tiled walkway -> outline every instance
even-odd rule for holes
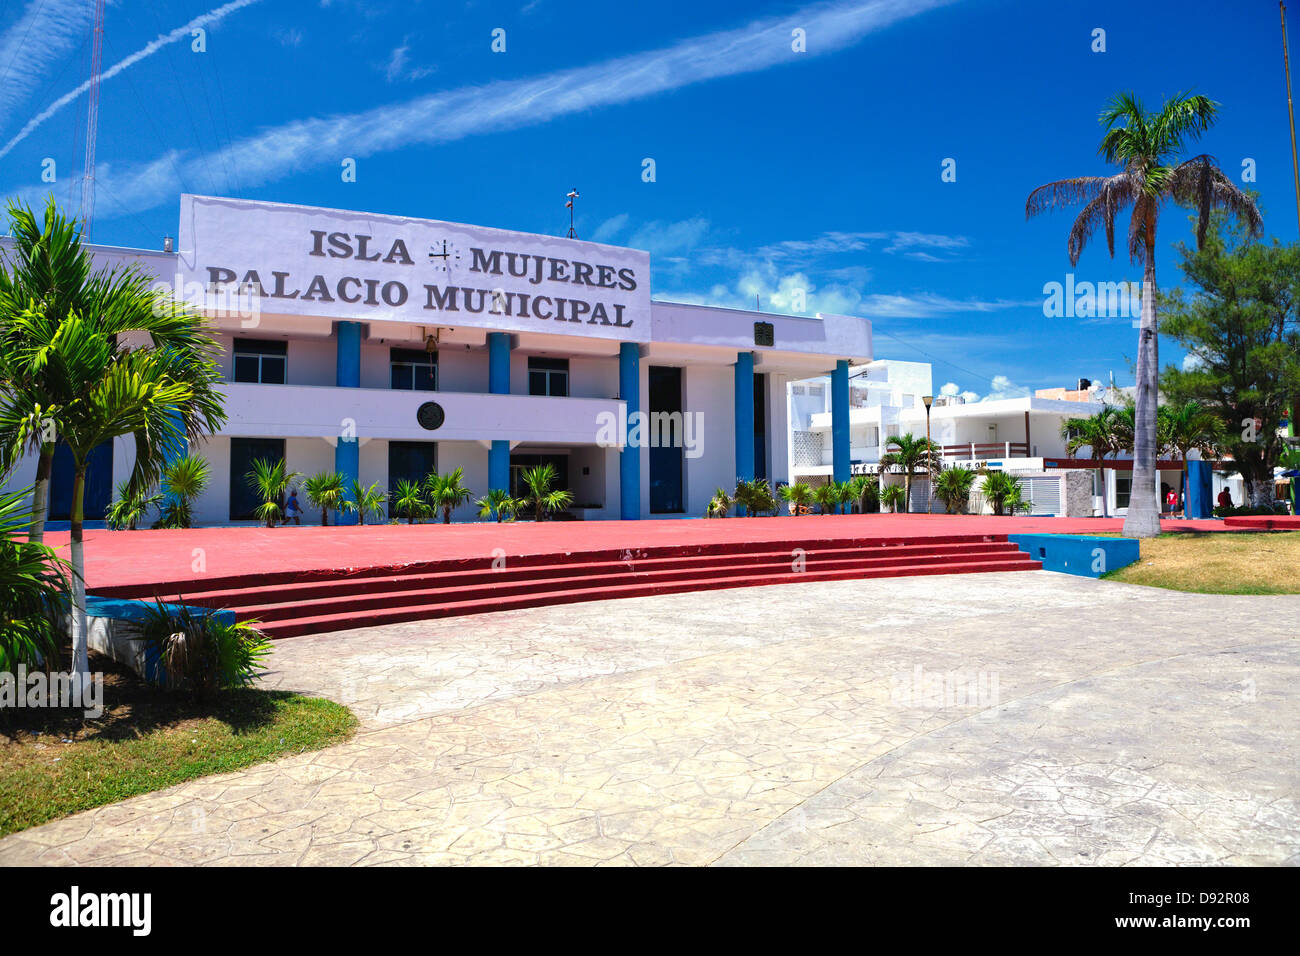
[[[276,646],[270,685],[319,693],[349,703],[363,720],[360,736],[340,747],[184,785],[40,827],[0,841],[0,864],[50,863],[191,864],[770,864],[803,863],[1049,864],[1300,863],[1300,597],[1224,597],[1189,595],[1038,572],[789,585],[542,608],[285,640]]]

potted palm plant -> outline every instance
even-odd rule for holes
[[[555,490],[552,486],[556,478],[556,472],[553,464],[548,463],[525,469],[521,475],[528,494],[523,499],[526,507],[533,508],[535,521],[541,522],[547,513],[563,510],[573,502],[572,493],[566,490]]]
[[[426,491],[430,505],[435,513],[440,509],[443,514],[444,524],[450,524],[452,510],[464,503],[473,499],[473,492],[462,485],[463,469],[459,467],[446,475],[439,475],[435,472],[426,477]]]
[[[490,489],[487,495],[475,502],[480,508],[479,517],[485,519],[493,519],[499,523],[508,518],[513,519],[514,513],[518,506],[518,502],[510,496],[508,492],[502,489]]]
[[[812,489],[808,485],[801,482],[784,485],[781,489],[781,497],[788,503],[790,514],[794,516],[807,513],[807,504],[813,497]]]
[[[972,469],[956,466],[940,472],[935,481],[935,495],[943,501],[947,514],[959,514],[967,509],[969,498],[977,473]]]
[[[382,515],[382,509],[389,496],[379,490],[378,481],[368,486],[363,486],[359,481],[353,480],[350,486],[352,497],[348,499],[343,499],[341,505],[342,510],[349,511],[355,511],[358,515],[359,525],[364,526],[366,514]]]
[[[285,490],[291,482],[299,477],[297,472],[288,472],[283,458],[274,462],[264,459],[255,459],[252,463],[252,467],[245,477],[249,486],[262,501],[253,512],[268,528],[273,527],[282,515],[283,509],[281,504]]]
[[[890,484],[881,488],[879,495],[880,503],[895,513],[899,513],[903,508],[907,493],[904,485],[896,484]]]
[[[706,507],[705,518],[725,518],[733,504],[743,504],[739,497],[734,498],[719,486]]]
[[[407,479],[399,479],[396,483],[392,501],[392,510],[394,515],[407,518],[407,524],[413,524],[418,519],[422,518],[429,513],[429,506],[420,483],[411,481]]]
[[[321,510],[321,526],[329,525],[328,517],[331,510],[338,511],[342,504],[344,493],[344,476],[338,472],[319,472],[303,481],[303,489],[310,502]]]
[[[160,492],[136,492],[132,488],[129,480],[124,480],[117,485],[117,497],[109,507],[105,517],[107,527],[114,530],[136,530],[139,522],[145,515],[149,508],[159,506],[163,501],[165,496]]]
[[[168,464],[162,471],[163,484],[166,490],[166,499],[161,509],[159,519],[153,527],[176,529],[190,528],[193,524],[192,508],[194,500],[199,497],[207,486],[210,479],[210,471],[207,461],[200,456],[188,455]]]

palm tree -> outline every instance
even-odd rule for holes
[[[1224,426],[1222,420],[1212,412],[1195,401],[1188,401],[1180,404],[1166,404],[1158,408],[1157,417],[1159,439],[1158,444],[1161,452],[1177,454],[1182,462],[1180,496],[1185,496],[1188,485],[1188,453],[1194,449],[1206,458],[1216,456],[1218,446],[1224,435]]]
[[[394,515],[400,517],[405,516],[408,524],[413,524],[417,518],[421,518],[428,513],[429,507],[424,495],[424,490],[420,483],[411,481],[407,479],[398,479],[393,493],[392,510]]]
[[[1061,424],[1061,435],[1066,441],[1067,452],[1071,457],[1084,447],[1089,448],[1091,459],[1098,463],[1098,473],[1104,475],[1101,464],[1107,456],[1123,450],[1126,432],[1126,425],[1119,410],[1109,405],[1104,405],[1100,411],[1087,417],[1068,419]],[[1102,500],[1103,517],[1107,517],[1107,496],[1103,479]]]
[[[260,520],[264,521],[268,528],[274,527],[276,521],[281,517],[282,509],[281,502],[285,490],[291,482],[301,476],[295,472],[288,472],[284,460],[280,459],[273,462],[266,459],[254,459],[251,464],[251,470],[245,474],[246,483],[262,501],[254,511]]]
[[[51,666],[58,656],[59,623],[66,612],[68,588],[65,563],[49,547],[31,541],[26,534],[31,522],[27,491],[0,493],[0,672],[14,673],[19,663],[30,668]]]
[[[942,461],[942,449],[930,439],[905,433],[887,438],[885,445],[885,449],[896,448],[897,450],[881,456],[880,467],[901,468],[904,475],[904,513],[909,512],[913,474],[922,466],[926,474],[930,474],[940,466]]]
[[[1176,163],[1186,144],[1199,138],[1215,122],[1218,105],[1203,95],[1179,94],[1166,101],[1158,113],[1148,112],[1133,93],[1118,93],[1103,110],[1099,119],[1105,130],[1098,153],[1121,171],[1113,175],[1077,177],[1050,183],[1032,191],[1025,206],[1028,217],[1059,207],[1084,204],[1068,236],[1067,249],[1071,265],[1076,266],[1085,245],[1098,227],[1104,227],[1109,253],[1114,256],[1115,217],[1131,205],[1127,244],[1130,261],[1142,263],[1144,272],[1138,352],[1132,492],[1123,531],[1127,536],[1152,537],[1159,533],[1161,507],[1157,497],[1157,443],[1158,327],[1156,311],[1155,243],[1159,209],[1166,200],[1197,210],[1197,247],[1203,244],[1212,208],[1222,208],[1234,214],[1252,236],[1262,232],[1262,217],[1253,199],[1230,180],[1207,153]]]
[[[890,508],[894,513],[898,513],[905,502],[907,495],[903,485],[889,484],[880,489],[879,499],[882,505]]]
[[[165,495],[160,492],[151,492],[139,493],[132,490],[129,480],[119,482],[116,489],[117,497],[108,508],[106,515],[106,524],[110,529],[121,530],[136,530],[140,521],[151,507],[157,507],[164,501]]]
[[[522,474],[522,479],[528,492],[523,499],[525,505],[534,509],[535,520],[541,522],[547,512],[562,510],[570,505],[573,499],[571,492],[564,490],[553,490],[551,486],[557,477],[553,464],[547,463],[525,469]]]
[[[828,481],[824,484],[820,485],[813,489],[813,497],[817,504],[822,515],[832,514],[839,500],[840,493],[837,484],[833,481]]]
[[[330,509],[338,512],[344,495],[344,476],[338,472],[324,471],[305,479],[303,483],[303,489],[310,502],[321,510],[321,526],[327,526]]]
[[[879,484],[877,476],[857,475],[849,483],[852,494],[851,499],[855,504],[858,512],[863,514],[879,509]]]
[[[38,455],[36,485],[32,500],[31,541],[42,541],[54,452],[62,430],[55,411],[84,396],[97,375],[132,350],[140,332],[147,336],[154,366],[165,367],[166,378],[190,385],[190,399],[172,410],[178,427],[135,431],[135,467],[129,479],[133,494],[139,495],[156,483],[161,466],[178,450],[177,428],[185,439],[194,440],[219,428],[224,421],[215,362],[218,347],[204,322],[164,291],[152,288],[154,280],[135,266],[94,271],[76,224],[60,214],[51,197],[40,222],[31,210],[11,200],[7,208],[12,245],[0,271],[0,392],[22,391],[30,422],[23,427],[14,416],[0,426],[0,474],[7,473],[16,461],[33,449]],[[101,337],[107,348],[93,353],[99,370],[48,361],[55,333],[70,316],[79,316],[93,334]]]
[[[945,509],[948,514],[959,514],[966,508],[976,475],[974,470],[958,466],[941,471],[935,481],[935,495],[945,503]]]
[[[813,497],[813,491],[807,484],[800,482],[782,486],[780,490],[781,497],[788,503],[791,515],[798,516],[806,508],[808,503]]]
[[[734,493],[729,500],[739,507],[744,508],[747,515],[754,516],[773,513],[779,508],[770,484],[764,478],[756,478],[749,480],[738,480]]]
[[[982,490],[985,498],[992,504],[994,515],[1014,514],[1015,510],[1028,510],[1022,496],[1022,487],[1019,480],[1009,473],[1002,471],[993,471],[986,473]]]
[[[175,313],[172,299],[129,281],[116,284],[116,294],[105,299],[103,309],[87,314],[70,313],[57,323],[38,309],[4,316],[4,332],[14,349],[11,367],[39,368],[39,374],[8,381],[0,399],[0,433],[17,447],[30,447],[51,420],[71,454],[74,471],[71,508],[71,561],[73,569],[73,668],[81,682],[88,676],[84,558],[84,496],[86,472],[91,453],[102,443],[127,435],[135,438],[136,460],[132,488],[139,489],[155,481],[163,461],[179,451],[187,418],[207,423],[213,431],[224,419],[214,391],[219,378],[211,348],[185,354],[157,345],[127,349],[116,346],[117,336],[128,328],[146,326],[153,312]],[[209,391],[201,395],[193,383],[201,378]],[[178,365],[187,362],[203,365],[181,370]]]
[[[426,477],[426,488],[429,501],[436,514],[439,509],[443,511],[444,524],[450,524],[452,510],[464,503],[473,499],[473,492],[462,485],[463,475],[463,468],[458,468],[446,475],[440,476],[435,472]]]
[[[210,479],[210,470],[207,461],[200,456],[188,455],[167,464],[162,470],[162,479],[166,489],[168,499],[162,507],[159,519],[153,526],[159,528],[184,529],[193,526],[192,507],[193,501],[202,494]]]
[[[707,504],[705,518],[725,518],[733,504],[740,504],[739,500],[730,495],[721,487],[716,487],[714,495]],[[740,490],[738,486],[738,495]]]
[[[367,513],[382,515],[383,506],[388,499],[388,495],[380,491],[378,481],[368,486],[364,486],[358,481],[354,480],[350,483],[351,499],[344,498],[341,502],[341,510],[354,511],[358,514],[359,525],[364,526]]]
[[[498,524],[507,516],[513,516],[518,504],[504,489],[491,489],[484,498],[477,499],[475,503],[480,506],[479,517],[484,519],[493,518]]]

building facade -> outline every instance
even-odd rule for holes
[[[1074,517],[1127,515],[1133,463],[1128,452],[1096,462],[1087,446],[1071,454],[1062,428],[1070,419],[1087,417],[1123,400],[1122,390],[1045,390],[1033,396],[972,402],[946,396],[937,398],[927,414],[923,396],[932,395],[930,365],[882,359],[850,370],[849,434],[851,469],[854,473],[877,474],[890,437],[909,433],[920,438],[928,435],[942,449],[943,465],[1015,472],[1036,514]],[[833,425],[829,396],[830,378],[791,383],[791,479],[815,485],[831,480],[833,469],[828,451]],[[920,476],[912,482],[911,511],[944,510],[942,502],[931,500],[927,481]],[[1183,463],[1175,460],[1158,461],[1160,485],[1181,488]],[[1230,479],[1216,471],[1212,490],[1215,496]],[[881,481],[902,483],[902,473],[886,473]],[[989,511],[976,490],[971,506]]]
[[[847,368],[872,359],[871,323],[838,314],[796,317],[658,301],[651,297],[648,253],[595,243],[452,223],[320,208],[184,195],[175,253],[91,247],[97,267],[135,263],[207,317],[220,344],[227,425],[188,449],[209,461],[213,481],[194,509],[198,524],[250,523],[256,502],[246,477],[254,459],[285,459],[289,470],[305,476],[329,470],[388,492],[400,481],[463,468],[464,483],[479,497],[496,488],[518,492],[521,470],[545,462],[556,466],[558,487],[572,491],[576,518],[636,518],[702,514],[715,488],[756,476],[778,482],[788,480],[788,382],[826,374],[843,430],[833,450],[846,477],[849,471]],[[88,476],[86,518],[102,517],[113,491],[132,469],[131,441],[123,438],[98,452]],[[49,519],[66,519],[71,490],[70,461],[57,452]],[[31,457],[5,482],[13,490],[31,485],[36,465]],[[469,503],[454,512],[457,519],[473,518],[478,508]]]

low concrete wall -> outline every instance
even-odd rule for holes
[[[87,595],[87,647],[127,667],[144,679],[152,681],[158,679],[157,660],[150,652],[142,636],[142,627],[151,606],[145,602],[97,597]],[[215,614],[220,619],[233,622],[235,612],[228,610],[194,609],[202,612]],[[71,622],[69,618],[65,622],[69,635],[71,631]],[[174,605],[163,605],[170,609]]]
[[[1135,562],[1139,559],[1139,544],[1137,539],[1045,534],[1009,534],[1008,539],[1032,558],[1041,562],[1044,569],[1053,571],[1097,578]]]

